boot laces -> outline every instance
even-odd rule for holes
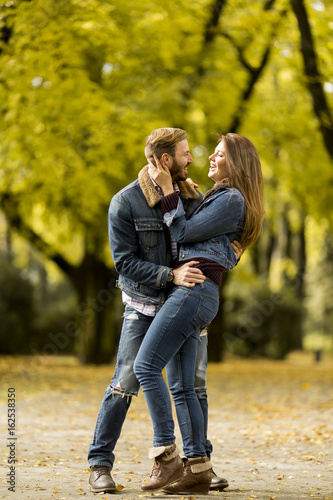
[[[151,474],[150,478],[151,477],[153,477],[158,475],[159,469],[159,463],[156,461],[155,460],[153,466]]]
[[[99,466],[99,467],[95,469],[97,475],[97,479],[98,479],[103,475],[109,475],[110,468],[106,466]]]

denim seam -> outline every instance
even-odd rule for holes
[[[188,433],[190,437],[191,443],[190,445],[191,449],[191,454],[193,454],[193,431],[192,424],[188,407],[188,404],[184,393],[183,376],[182,378],[181,364],[180,357],[178,357],[177,362],[178,368],[178,372],[180,375],[182,393],[183,403],[186,408],[187,417]]]
[[[190,292],[188,291],[184,297],[182,301],[177,310],[174,314],[176,316],[181,308],[182,308],[184,303],[188,296]],[[170,317],[168,322],[165,322],[164,325],[164,332],[169,326],[169,322],[174,319],[171,317]],[[149,359],[149,364],[151,367],[152,356],[152,352],[151,355]],[[157,349],[158,345],[156,347],[154,344],[154,348]]]
[[[181,307],[182,307],[190,292],[188,291],[184,297],[184,298],[179,306],[179,307],[175,313],[175,315],[177,315]],[[155,349],[156,351],[158,347],[158,343],[156,346],[154,343],[154,347],[152,350],[148,363],[150,367],[151,367],[153,352]],[[164,418],[163,421],[166,422],[167,422],[167,416],[166,407],[164,403],[163,407],[164,411],[163,416],[164,414]],[[174,318],[169,318],[169,320],[168,322],[164,324],[164,329],[167,329],[169,325],[169,321],[170,321]],[[153,390],[157,391],[156,390],[158,387],[158,385],[156,381],[155,382],[155,386]],[[154,446],[156,446],[155,440],[154,442]]]

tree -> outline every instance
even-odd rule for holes
[[[58,0],[35,3],[15,0],[2,7],[0,54],[3,69],[1,75],[1,151],[0,204],[11,227],[57,264],[71,281],[78,297],[78,348],[83,360],[99,362],[109,360],[116,346],[105,348],[107,337],[116,338],[118,307],[114,287],[115,277],[107,236],[107,211],[111,196],[135,177],[145,163],[143,149],[145,137],[155,128],[163,126],[179,126],[188,130],[195,161],[190,175],[199,180],[202,192],[211,187],[206,175],[208,151],[216,145],[216,133],[232,130],[247,136],[255,143],[262,159],[267,203],[265,229],[262,239],[251,251],[245,265],[269,281],[276,247],[283,236],[276,229],[284,213],[300,212],[305,220],[309,213],[318,218],[331,216],[327,208],[332,197],[331,168],[327,152],[319,140],[318,119],[314,116],[311,100],[302,80],[303,69],[298,49],[299,35],[295,18],[283,2],[276,0],[241,2],[221,0],[198,2],[130,2],[92,0],[84,4]],[[328,41],[332,35],[327,26],[331,6],[315,20],[318,54],[325,58],[327,76],[333,66]],[[210,342],[217,361],[220,357],[220,332],[223,325],[217,320],[215,334]],[[295,253],[280,259],[296,262]]]
[[[296,16],[299,28],[301,40],[301,50],[303,58],[305,74],[306,74],[308,87],[312,97],[314,112],[318,119],[320,128],[326,148],[333,161],[333,121],[332,114],[330,109],[323,89],[322,76],[319,70],[315,48],[309,20],[303,0],[291,0],[291,5]]]

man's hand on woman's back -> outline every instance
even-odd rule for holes
[[[185,264],[178,268],[173,270],[174,276],[173,283],[180,286],[193,287],[198,283],[203,283],[206,279],[201,270],[194,267],[191,267],[199,263],[198,261],[192,261]]]

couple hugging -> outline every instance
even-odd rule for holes
[[[98,414],[93,441],[89,448],[88,459],[91,470],[89,482],[93,492],[115,492],[116,487],[111,475],[115,457],[113,452],[133,396],[137,395],[141,385],[153,424],[153,446],[148,455],[154,461],[151,476],[141,487],[144,491],[161,490],[169,494],[207,493],[211,489],[225,489],[228,485],[227,480],[217,476],[210,461],[213,446],[207,438],[208,410],[206,383],[207,359],[207,338],[203,332],[215,317],[219,304],[219,288],[224,273],[233,269],[242,252],[251,246],[259,236],[264,215],[263,200],[263,185],[260,161],[254,145],[245,137],[235,134],[228,134],[221,137],[215,150],[209,158],[210,164],[208,175],[215,185],[202,197],[193,181],[187,182],[188,168],[192,161],[186,131],[175,128],[162,128],[153,131],[146,141],[145,154],[149,164],[140,171],[137,179],[115,195],[111,201],[108,220],[109,236],[113,260],[119,276],[118,286],[121,290],[125,310],[114,375],[106,391]],[[170,392],[174,401],[183,444],[183,459],[175,441]],[[161,374],[166,367],[168,386]]]

